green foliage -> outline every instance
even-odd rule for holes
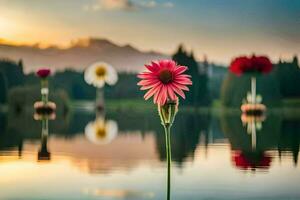
[[[7,91],[15,86],[20,85],[23,83],[23,76],[24,78],[23,69],[23,65],[21,60],[17,63],[13,61],[6,59],[1,59],[0,62],[0,103],[6,103],[7,97]]]
[[[193,85],[190,88],[190,92],[186,93],[187,98],[182,104],[193,106],[205,106],[210,104],[211,98],[218,99],[220,94],[223,106],[236,107],[240,106],[247,93],[250,89],[250,80],[249,76],[237,77],[229,73],[223,73],[227,69],[205,62],[201,63],[197,63],[192,53],[187,53],[181,45],[172,58],[179,63],[178,64],[190,67],[187,72],[192,76]],[[274,65],[274,69],[272,73],[268,75],[259,77],[257,82],[258,90],[258,94],[263,95],[263,102],[270,106],[277,106],[281,97],[291,99],[300,97],[300,71],[297,57],[295,57],[292,62],[280,62],[276,65]],[[62,72],[57,72],[49,78],[50,91],[59,89],[65,91],[72,100],[95,100],[96,89],[85,82],[83,72],[71,70],[67,70]],[[22,60],[15,62],[10,60],[2,59],[0,63],[0,104],[7,103],[7,92],[15,87],[23,85],[32,87],[34,85],[39,92],[40,81],[38,77],[33,73],[26,75],[23,74],[23,65]],[[108,99],[141,99],[145,91],[140,91],[137,85],[138,79],[134,73],[119,73],[119,80],[116,85],[105,87],[105,97]],[[208,76],[208,70],[212,70],[212,75]]]
[[[36,101],[40,101],[41,99],[40,91],[40,87],[36,85],[27,86],[29,85],[25,86],[19,86],[14,88],[9,91],[8,96],[8,102],[10,113],[14,113],[16,115],[21,114],[25,112],[29,109],[29,110],[33,110],[33,105]],[[52,90],[54,91],[50,91],[50,93],[49,100],[56,103],[57,109],[57,115],[65,115],[67,111],[68,107],[68,103],[69,101],[68,96],[65,92],[64,90]]]
[[[17,63],[13,61],[7,59],[3,59],[1,60],[0,61],[0,70],[6,78],[7,84],[7,86],[9,89],[15,86],[20,85],[23,83],[23,78],[24,78],[22,61],[21,60]]]
[[[179,65],[183,65],[188,67],[187,75],[188,74],[192,76],[193,85],[188,88],[190,88],[190,92],[186,93],[186,99],[184,102],[184,104],[196,106],[203,105],[208,105],[210,102],[208,87],[208,78],[207,73],[208,63],[204,62],[200,69],[193,55],[193,53],[189,54],[184,50],[182,46],[179,46],[178,50],[173,56],[173,60],[175,60]]]
[[[251,135],[247,131],[247,124],[243,124],[239,115],[222,115],[220,119],[221,128],[223,133],[225,137],[229,139],[231,146],[232,150],[240,150],[248,152],[252,150]],[[262,129],[256,131],[257,136],[257,140],[256,151],[264,151],[270,149],[276,148],[278,144],[281,132],[282,118],[276,115],[271,115],[266,118],[266,120],[261,122],[262,124]]]
[[[292,62],[280,62],[276,65],[271,73],[267,75],[259,75],[257,78],[257,94],[262,94],[264,104],[271,106],[278,106],[281,98],[300,98],[300,70],[297,57],[294,57]],[[223,82],[221,92],[221,98],[223,105],[227,106],[232,107],[240,106],[248,91],[250,91],[250,75],[245,75],[238,77],[228,72]]]
[[[67,70],[63,72],[57,72],[50,80],[50,85],[55,89],[61,88],[68,92],[69,95],[71,99],[90,99],[95,98],[95,89],[87,84],[85,83],[83,73],[78,72],[71,70]]]
[[[208,86],[209,93],[211,97],[211,99],[220,99],[221,87],[226,74],[227,74],[227,67],[223,66],[216,65],[212,63],[211,63],[209,67],[210,67],[209,79]]]
[[[0,71],[0,92],[1,90],[0,95],[0,104],[4,104],[6,102],[7,86],[6,79],[4,75],[3,76],[3,72]]]
[[[50,90],[64,90],[72,100],[94,100],[96,93],[96,88],[87,84],[84,79],[84,75],[83,72],[74,71],[69,69],[65,71],[56,73],[49,78],[49,84]],[[116,85],[112,86],[105,86],[105,97],[108,99],[125,99],[142,98],[143,92],[139,90],[137,85],[138,79],[135,74],[131,73],[119,73],[119,79]],[[24,77],[25,85],[30,86],[39,86],[40,82],[39,78],[32,72]]]
[[[223,82],[221,92],[221,98],[223,106],[232,107],[240,107],[244,99],[246,98],[247,92],[251,90],[251,76],[246,74],[242,76],[237,76],[233,74],[228,72]],[[257,94],[262,95],[263,99],[263,103],[271,107],[280,105],[281,97],[279,89],[279,84],[274,73],[267,75],[263,75],[257,76]]]
[[[108,99],[129,99],[138,98],[142,99],[144,92],[145,91],[140,91],[139,86],[138,88],[137,83],[139,80],[136,75],[137,74],[129,73],[119,73],[119,79],[116,85],[115,85],[111,87],[106,87],[105,90],[105,94]]]
[[[71,99],[80,100],[91,100],[95,99],[96,92],[96,88],[87,84],[84,79],[84,75],[82,72],[78,72],[70,70],[65,71],[56,73],[50,80],[50,86],[54,89],[63,89],[68,92]],[[105,86],[105,97],[108,99],[130,99],[140,97],[142,97],[142,93],[137,86],[138,78],[137,80],[136,74],[124,73],[119,73],[119,79],[115,86]]]
[[[291,62],[282,62],[280,61],[275,67],[274,72],[280,84],[279,83],[280,89],[280,91],[283,96],[287,98],[293,98],[300,97],[300,70],[297,57],[294,57],[293,61]]]

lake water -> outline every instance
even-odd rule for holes
[[[166,163],[164,133],[156,112],[145,110],[138,111],[115,110],[106,112],[105,117],[113,129],[117,128],[116,133],[104,132],[98,132],[98,138],[86,137],[87,125],[95,120],[95,113],[86,111],[75,111],[63,117],[58,115],[56,120],[49,121],[49,134],[42,133],[42,122],[34,120],[31,113],[0,113],[0,199],[16,200],[23,199],[33,200],[38,199],[101,199],[105,200],[122,199],[166,199]],[[272,200],[293,200],[300,199],[300,168],[298,162],[300,135],[300,118],[281,114],[268,114],[265,119],[260,119],[255,123],[243,124],[239,114],[223,115],[198,114],[193,112],[178,112],[175,123],[172,128],[172,159],[171,186],[171,200],[259,200],[263,199]]]

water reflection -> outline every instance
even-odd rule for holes
[[[231,116],[223,116],[221,119],[222,128],[225,135],[228,138],[231,145],[232,153],[232,159],[234,163],[238,168],[255,170],[256,169],[267,169],[271,166],[272,156],[282,155],[282,151],[288,158],[291,154],[296,166],[297,162],[299,149],[299,118],[293,118],[287,119],[280,115],[269,115],[267,118],[263,117],[254,117],[246,118],[243,115],[241,118],[242,124],[237,117]],[[290,142],[286,148],[281,148],[283,142],[287,145],[287,141],[297,143],[293,146]],[[267,152],[275,150],[279,153],[275,155],[271,155]],[[286,124],[293,124],[293,128],[288,130],[287,131]],[[290,130],[293,134],[287,134]],[[285,142],[282,138],[285,138]]]
[[[50,159],[50,155],[51,155],[49,151],[48,150],[47,143],[48,145],[48,119],[44,119],[42,120],[42,124],[41,141],[40,148],[38,152],[38,160],[41,161],[49,161]]]
[[[234,155],[240,151],[245,155],[253,151],[258,155],[262,155],[269,150],[277,150],[280,156],[288,156],[292,155],[295,164],[297,164],[299,148],[300,134],[299,119],[285,119],[277,115],[272,115],[262,121],[249,121],[250,124],[243,124],[240,118],[236,115],[213,117],[209,115],[203,115],[192,113],[181,113],[176,119],[178,126],[174,126],[172,133],[173,160],[177,167],[182,167],[186,161],[193,161],[196,149],[200,146],[204,146],[205,152],[203,156],[207,155],[207,151],[210,144],[219,143],[225,143],[229,142]],[[126,140],[130,138],[138,143],[145,142],[152,140],[154,148],[160,162],[165,160],[164,136],[161,132],[161,125],[155,122],[157,121],[155,113],[146,115],[142,112],[138,113],[116,111],[107,113],[107,118],[114,120],[104,132],[90,131],[91,136],[86,137],[95,143],[103,143],[112,142],[112,148],[114,143],[125,144]],[[0,117],[1,131],[0,149],[5,150],[18,149],[20,156],[25,142],[40,140],[39,123],[31,119],[25,114],[13,119],[8,115],[2,113]],[[83,135],[89,126],[101,119],[92,113],[85,112],[75,113],[66,120],[61,120],[61,118],[51,121],[49,126],[53,133],[53,137],[61,143],[60,149],[81,139],[83,144]],[[42,130],[41,145],[42,149],[46,147],[47,135]],[[252,137],[254,132],[257,137]],[[85,144],[88,148],[92,146]],[[107,148],[111,147],[108,144]]]
[[[153,193],[149,192],[143,192],[131,190],[121,190],[105,189],[107,190],[101,189],[95,189],[93,190],[87,189],[84,190],[85,193],[93,196],[106,197],[118,198],[125,199],[141,199],[139,198],[146,199],[153,199],[154,195]]]
[[[232,159],[237,167],[241,169],[245,170],[249,169],[253,171],[257,169],[267,169],[270,167],[271,161],[272,158],[264,152],[257,151],[253,151],[247,152],[238,151],[232,153]]]
[[[253,150],[256,150],[257,136],[257,132],[261,130],[262,128],[263,121],[265,120],[265,115],[257,115],[259,116],[253,115],[248,115],[244,113],[241,116],[241,120],[244,126],[246,126],[247,133],[251,135],[251,145]]]
[[[70,198],[79,196],[83,199],[89,197],[94,198],[163,199],[165,194],[165,154],[164,137],[161,126],[158,122],[156,111],[137,111],[111,110],[106,113],[105,119],[114,120],[118,125],[118,130],[115,138],[105,145],[96,145],[88,140],[85,135],[86,126],[97,119],[97,114],[89,112],[74,112],[70,115],[65,117],[58,116],[55,120],[49,121],[48,128],[39,121],[35,121],[30,114],[23,113],[14,118],[10,113],[0,113],[0,170],[3,178],[5,174],[13,174],[24,179],[15,179],[30,191],[29,186],[36,187],[41,184],[34,174],[43,174],[44,169],[50,173],[46,178],[53,187],[58,184],[58,180],[51,178],[51,171],[65,180],[60,184],[65,184],[57,191],[52,191],[56,196],[58,191]],[[255,123],[256,137],[256,144],[254,149],[252,135],[248,133],[247,123],[243,123],[239,114],[217,116],[190,112],[181,112],[176,119],[176,125],[172,130],[172,149],[174,168],[172,198],[177,199],[187,198],[192,199],[210,198],[217,194],[221,195],[227,195],[228,199],[235,199],[230,195],[235,194],[237,199],[242,199],[249,188],[253,191],[261,184],[270,189],[259,195],[290,195],[294,197],[300,196],[298,190],[294,187],[299,179],[298,159],[300,136],[300,119],[296,116],[290,116],[270,114],[259,124]],[[240,177],[240,171],[251,170],[257,176],[245,178]],[[6,188],[8,197],[17,197],[8,192],[11,186],[3,184],[4,178],[0,184]],[[37,152],[39,160],[49,160],[41,168],[36,160]],[[276,180],[280,180],[290,187],[275,186]],[[22,199],[34,199],[34,194],[28,194],[28,198]],[[20,172],[31,175],[25,179]],[[264,179],[260,177],[261,173],[255,172],[264,172]],[[272,193],[273,187],[277,187],[276,193]],[[72,181],[72,188],[67,186]],[[16,184],[14,180],[6,178]],[[264,182],[270,183],[267,187]],[[239,187],[240,193],[235,190]],[[255,193],[247,193],[251,196]]]
[[[241,116],[241,120],[243,124],[243,125],[246,129],[247,133],[251,135],[251,150],[245,149],[246,150],[237,151],[233,151],[232,154],[232,159],[235,165],[239,168],[243,170],[249,170],[247,169],[254,171],[257,169],[267,169],[269,168],[271,163],[272,157],[266,154],[262,149],[258,149],[258,151],[256,147],[257,143],[257,134],[259,133],[263,126],[263,122],[264,122],[266,118],[264,114],[262,115],[248,115],[244,113]]]
[[[98,111],[100,110],[96,111],[96,118],[95,120],[88,123],[85,128],[85,135],[88,140],[92,143],[97,144],[108,144],[113,141],[112,140],[116,138],[118,133],[118,126],[116,122],[112,120],[106,120],[104,110]]]

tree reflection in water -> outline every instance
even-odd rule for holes
[[[270,167],[273,154],[269,154],[269,151],[278,151],[279,157],[288,156],[292,156],[295,164],[297,166],[300,137],[300,119],[292,116],[287,117],[280,115],[271,114],[264,121],[261,128],[257,133],[255,150],[253,152],[253,144],[251,139],[251,135],[247,133],[247,129],[243,125],[239,115],[230,115],[212,116],[208,114],[201,114],[193,112],[182,111],[176,118],[176,125],[172,131],[172,159],[175,166],[181,168],[185,162],[194,160],[195,152],[199,146],[203,146],[207,149],[213,144],[224,144],[229,143],[231,147],[233,163],[241,168],[254,169],[261,169],[265,170]],[[110,145],[104,147],[118,153],[123,144],[131,145],[130,140],[125,139],[142,137],[140,142],[147,142],[150,146],[144,146],[145,149],[134,150],[132,146],[123,149],[117,155],[131,154],[131,158],[136,158],[143,159],[139,155],[144,152],[143,160],[152,159],[152,154],[150,150],[152,141],[153,141],[158,160],[162,161],[166,160],[164,135],[161,132],[161,126],[157,123],[158,119],[155,111],[139,112],[122,110],[107,111],[106,117],[118,122],[118,135],[114,143],[120,146]],[[33,120],[30,113],[22,113],[17,116],[2,113],[0,116],[0,152],[17,150],[21,158],[24,145],[23,143],[41,140],[41,146],[40,150],[41,154],[46,155],[48,151],[46,147],[48,137],[44,134],[40,135],[40,123]],[[86,150],[70,146],[72,142],[77,142],[82,145],[86,143],[79,142],[80,138],[84,138],[83,134],[86,124],[95,118],[95,113],[83,112],[75,112],[71,115],[65,117],[59,116],[54,120],[48,123],[52,133],[51,137],[61,139],[66,142],[60,145],[60,151],[77,152],[71,155],[80,158],[79,152],[84,152],[93,147],[86,144]],[[54,143],[49,144],[53,154],[53,147]],[[97,155],[92,155],[91,161],[97,157]],[[146,152],[150,153],[148,159]],[[138,143],[135,148],[140,148]],[[128,156],[127,161],[131,162]],[[105,152],[110,155],[109,151]]]

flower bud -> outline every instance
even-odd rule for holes
[[[163,105],[158,105],[158,110],[162,125],[167,126],[171,126],[174,121],[176,115],[178,110],[178,100],[174,101],[170,101],[170,100]]]

